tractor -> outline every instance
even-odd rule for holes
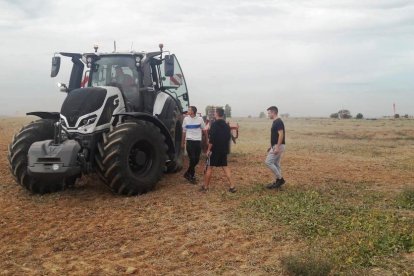
[[[77,179],[84,175],[96,173],[109,188],[115,193],[128,196],[141,194],[153,189],[164,173],[179,171],[182,167],[182,150],[181,145],[183,116],[189,105],[189,96],[184,76],[179,63],[175,55],[163,50],[163,45],[159,44],[159,51],[151,52],[142,52],[138,51],[101,53],[96,45],[90,53],[57,52],[52,59],[51,77],[55,77],[59,74],[62,56],[71,59],[72,68],[68,85],[59,82],[60,91],[67,93],[59,112],[32,112],[26,113],[40,118],[23,127],[14,137],[9,147],[8,156],[10,170],[16,181],[31,192],[41,194],[59,191],[74,185]]]

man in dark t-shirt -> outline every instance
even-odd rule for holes
[[[224,116],[224,110],[221,108],[217,108],[215,114],[216,120],[211,126],[209,133],[209,143],[207,153],[208,158],[207,163],[207,167],[204,178],[204,184],[201,189],[203,191],[209,190],[208,189],[211,178],[212,171],[212,167],[222,167],[229,182],[230,187],[229,192],[237,192],[232,182],[230,169],[227,165],[227,156],[229,152],[229,145],[231,137],[231,131],[229,126],[223,118]]]
[[[275,176],[275,181],[266,186],[270,189],[280,188],[285,182],[285,181],[282,175],[281,164],[281,159],[283,154],[285,150],[285,129],[283,121],[278,117],[278,110],[276,106],[272,106],[267,109],[269,118],[273,121],[271,129],[271,133],[270,146],[265,163],[271,170]]]

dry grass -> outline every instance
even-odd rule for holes
[[[9,173],[6,160],[7,146],[15,132],[29,120],[23,119],[0,118],[0,274],[11,275],[72,274],[103,274],[112,275],[126,273],[145,275],[165,274],[242,275],[290,274],[286,264],[300,265],[306,269],[306,257],[310,263],[315,261],[314,256],[300,252],[319,252],[317,258],[327,262],[322,268],[329,268],[334,274],[408,274],[413,271],[413,254],[411,246],[413,210],[403,206],[412,206],[412,190],[414,186],[414,120],[376,120],[289,119],[285,121],[287,132],[287,151],[283,164],[287,184],[283,191],[268,191],[262,186],[271,180],[271,174],[263,163],[268,142],[270,121],[255,119],[240,119],[240,137],[229,160],[239,191],[235,194],[227,194],[222,174],[213,175],[213,189],[208,194],[199,194],[198,187],[187,184],[179,174],[165,176],[155,191],[142,196],[129,198],[113,195],[93,177],[84,178],[71,190],[44,196],[31,195],[16,184]],[[198,166],[198,175],[202,174],[202,166]],[[353,258],[340,260],[345,256]]]

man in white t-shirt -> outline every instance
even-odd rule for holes
[[[198,163],[200,158],[201,150],[202,131],[205,131],[205,124],[202,117],[196,115],[197,113],[197,108],[194,106],[190,106],[188,110],[188,116],[184,118],[183,125],[183,135],[182,146],[186,143],[186,147],[189,159],[189,167],[184,176],[189,181],[194,184],[196,183],[195,172],[195,168]]]

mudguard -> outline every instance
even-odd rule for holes
[[[27,115],[31,115],[39,117],[42,119],[51,119],[57,121],[58,121],[60,117],[60,113],[58,112],[49,112],[38,111],[34,112],[30,112],[25,114]]]

